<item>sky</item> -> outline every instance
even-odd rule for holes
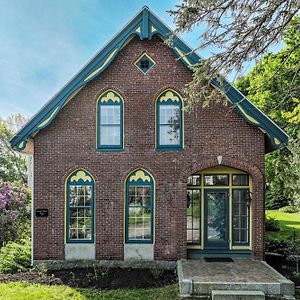
[[[20,113],[28,117],[32,116],[80,70],[145,4],[155,12],[160,18],[172,28],[174,28],[172,18],[166,11],[174,8],[176,4],[180,3],[180,0],[53,0],[0,0],[0,117],[5,118],[11,114]],[[196,28],[191,32],[180,35],[192,48],[198,47],[201,28]],[[199,53],[203,57],[209,57],[210,51],[207,49]]]

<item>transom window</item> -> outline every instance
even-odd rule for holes
[[[229,184],[229,175],[225,174],[213,174],[209,175],[204,175],[204,185],[207,186],[228,186]]]
[[[245,174],[233,174],[232,177],[232,185],[237,186],[248,186],[249,184],[249,175]]]
[[[105,150],[114,149],[123,149],[123,102],[121,96],[117,93],[113,91],[107,91],[99,97],[98,102],[98,125],[97,144],[97,148]]]
[[[196,174],[198,175],[193,175],[188,177],[188,185],[191,186],[200,186],[201,184],[201,175]]]
[[[157,149],[182,149],[183,145],[182,134],[182,101],[179,95],[175,92],[171,90],[167,90],[158,97],[157,104],[157,142]]]
[[[131,174],[128,178],[126,184],[126,243],[133,243],[137,242],[142,243],[152,243],[153,239],[153,205],[154,185],[152,177],[150,174],[143,170],[139,169]]]
[[[94,238],[94,220],[93,216],[94,204],[93,205],[94,197],[94,182],[92,176],[87,172],[83,170],[79,170],[74,172],[68,177],[67,184],[66,196],[67,206],[67,225],[66,232],[67,242],[75,243],[78,242],[93,242]]]

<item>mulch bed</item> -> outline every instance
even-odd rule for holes
[[[77,268],[79,269],[52,271],[48,271],[45,273],[35,271],[12,274],[0,274],[0,282],[9,282],[26,281],[31,283],[35,283],[51,285],[59,285],[64,284],[71,287],[86,288],[94,288],[103,290],[129,288],[150,288],[159,287],[177,282],[177,276],[175,271],[153,269],[155,270],[143,269],[135,269],[129,268],[125,269],[117,268],[110,269],[102,268],[92,269],[94,268]]]

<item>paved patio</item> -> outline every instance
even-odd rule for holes
[[[210,299],[213,291],[238,291],[242,294],[242,291],[252,291],[263,292],[267,299],[294,299],[294,286],[293,282],[287,279],[266,263],[262,261],[240,259],[236,259],[232,262],[207,262],[203,259],[197,260],[182,260],[177,262],[177,269],[179,278],[180,296],[185,297],[199,296],[205,299]],[[240,299],[246,299],[246,296]]]

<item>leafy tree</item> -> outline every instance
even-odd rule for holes
[[[183,0],[181,4],[176,6],[176,9],[169,11],[174,18],[176,26],[174,34],[193,30],[195,26],[200,25],[205,28],[204,33],[199,36],[200,44],[197,49],[209,48],[214,50],[209,59],[203,61],[193,68],[195,69],[193,80],[187,87],[187,96],[188,107],[200,98],[204,100],[204,105],[209,103],[210,100],[220,99],[215,90],[208,88],[211,79],[217,76],[226,75],[234,70],[238,73],[243,69],[244,63],[248,61],[259,60],[265,55],[269,47],[279,42],[285,29],[294,21],[294,30],[300,27],[300,19],[294,18],[300,10],[300,2],[297,0],[224,0]],[[293,56],[300,46],[300,40],[295,40],[292,46],[285,53],[286,57]],[[295,63],[299,67],[300,63],[299,61]]]
[[[24,236],[24,234],[28,233],[30,224],[30,194],[28,189],[25,184],[13,183],[5,182],[2,180],[0,180],[0,247],[9,241],[14,241]]]
[[[254,103],[265,112],[290,135],[290,141],[288,147],[279,150],[269,154],[266,156],[267,198],[267,207],[272,208],[276,208],[284,206],[288,204],[300,204],[300,116],[300,75],[299,71],[300,67],[300,46],[296,50],[294,46],[300,44],[300,18],[295,18],[291,23],[284,33],[285,48],[275,54],[270,53],[265,56],[261,63],[257,64],[251,72],[246,76],[237,81],[236,86]],[[292,56],[290,49],[294,49]]]
[[[11,149],[9,142],[10,139],[14,134],[25,122],[26,118],[19,114],[13,115],[6,119],[7,120],[0,119],[0,179],[7,181],[18,181],[25,182],[27,181],[26,168],[25,157],[16,152]]]

